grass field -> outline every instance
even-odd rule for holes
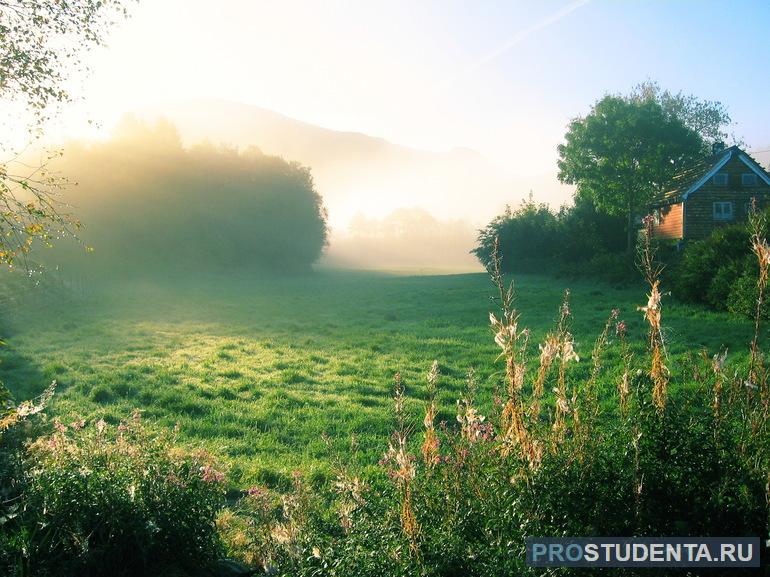
[[[0,352],[0,377],[19,399],[36,395],[54,378],[61,384],[49,412],[66,423],[78,416],[116,422],[138,407],[149,421],[169,427],[179,423],[182,442],[202,445],[222,456],[228,466],[231,485],[243,487],[256,482],[280,484],[294,468],[324,476],[335,455],[350,455],[350,435],[356,435],[358,449],[352,459],[360,464],[375,463],[383,451],[391,426],[391,384],[394,373],[401,370],[416,417],[424,394],[424,376],[435,358],[441,366],[441,419],[454,422],[454,404],[470,367],[477,371],[482,403],[487,405],[502,376],[488,324],[493,289],[486,275],[402,276],[372,273],[321,271],[309,276],[270,280],[223,277],[151,283],[137,281],[89,285],[87,295],[73,299],[35,299],[6,312],[3,333],[7,344]],[[565,286],[572,288],[573,331],[581,361],[573,370],[587,373],[592,345],[612,308],[619,308],[641,355],[645,334],[641,314],[635,308],[647,300],[641,287],[620,290],[594,284],[523,275],[515,280],[522,323],[532,329],[531,352],[537,357],[537,343],[553,325]],[[664,317],[671,357],[681,362],[683,351],[704,348],[712,354],[724,346],[743,356],[751,339],[752,323],[664,300]],[[618,350],[608,350],[603,386],[612,391],[617,370]],[[687,376],[674,372],[674,386]]]

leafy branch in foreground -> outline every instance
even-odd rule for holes
[[[103,44],[107,33],[117,19],[128,15],[124,1],[117,0],[0,0],[0,101],[10,105],[7,110],[15,110],[14,103],[22,106],[28,115],[26,129],[29,139],[34,140],[41,136],[46,122],[59,111],[60,106],[74,99],[67,85],[71,78],[88,70],[82,59],[84,53]],[[0,264],[12,265],[20,258],[28,270],[27,256],[36,240],[49,245],[55,240],[66,237],[75,237],[80,224],[67,213],[58,193],[66,181],[47,170],[48,162],[59,153],[53,153],[38,166],[29,165],[16,154],[11,143],[0,140],[0,151],[9,158],[0,158]]]
[[[117,19],[127,15],[125,2],[118,0],[0,0],[0,99],[13,101],[22,100],[33,116],[34,128],[38,129],[48,118],[47,114],[59,105],[71,101],[72,97],[65,84],[73,72],[81,73],[87,70],[81,59],[83,53],[104,43],[107,32]]]
[[[18,160],[0,165],[0,263],[13,267],[19,260],[27,271],[31,270],[28,256],[36,241],[50,247],[56,241],[67,238],[78,240],[78,231],[82,224],[68,212],[68,205],[60,198],[60,192],[67,183],[66,179],[48,170],[49,162],[61,154],[57,152],[49,154],[38,167]]]

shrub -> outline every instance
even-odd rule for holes
[[[560,240],[559,247],[559,259],[566,263],[590,260],[596,255],[606,253],[625,253],[627,241],[624,219],[608,215],[598,210],[593,203],[578,196],[572,206],[561,208],[558,214]]]
[[[706,304],[722,310],[727,309],[726,298],[729,294],[731,281],[743,274],[751,261],[750,233],[744,224],[735,224],[718,229],[706,240],[690,242],[684,251],[674,274],[671,275],[672,291],[681,300]]]
[[[602,252],[597,254],[589,260],[571,264],[562,264],[557,271],[566,276],[574,278],[586,278],[599,279],[610,284],[618,286],[624,286],[638,281],[638,272],[634,257],[626,253],[612,253]]]
[[[758,293],[758,289],[756,276],[749,273],[743,273],[742,275],[734,277],[729,285],[729,292],[725,300],[727,310],[735,314],[745,317],[750,318],[754,316],[756,312]],[[765,300],[761,312],[762,318],[770,318],[770,303]]]
[[[591,202],[578,198],[572,207],[563,207],[555,214],[544,204],[536,204],[531,196],[516,210],[506,209],[505,213],[492,220],[478,235],[478,247],[472,251],[485,266],[491,262],[496,240],[500,256],[501,268],[504,272],[524,272],[532,270],[542,271],[544,267],[563,274],[603,279],[616,284],[625,284],[638,278],[635,270],[633,257],[625,251],[626,239],[623,219],[612,217],[598,211]]]
[[[115,427],[101,421],[86,425],[81,420],[68,426],[55,422],[53,434],[38,438],[25,452],[23,459],[23,477],[15,516],[4,525],[1,560],[8,575],[155,576],[172,570],[179,574],[196,574],[215,560],[219,549],[214,517],[224,502],[223,478],[208,455],[202,452],[189,453],[176,448],[170,435],[155,435],[144,428],[137,414]]]
[[[706,239],[689,243],[676,263],[672,266],[668,276],[675,296],[682,301],[704,304],[715,310],[727,310],[733,313],[750,318],[754,316],[756,309],[758,267],[754,245],[755,238],[764,238],[767,233],[767,213],[758,213],[751,217],[748,224],[735,224],[718,229]],[[768,308],[763,306],[762,312],[763,318],[768,318]]]
[[[542,266],[542,261],[554,258],[559,248],[559,240],[557,231],[558,223],[557,217],[551,212],[545,204],[536,204],[530,195],[529,199],[523,202],[519,208],[513,211],[508,206],[503,215],[498,216],[484,229],[480,231],[478,236],[479,246],[472,251],[484,265],[488,264],[495,249],[496,238],[499,242],[501,257],[501,266],[505,272],[525,270],[533,266]]]

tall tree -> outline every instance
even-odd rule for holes
[[[661,88],[657,82],[649,80],[636,86],[628,98],[642,101],[651,100],[657,103],[662,107],[666,114],[681,121],[684,125],[698,133],[704,144],[704,153],[708,154],[711,150],[711,145],[718,142],[724,142],[729,139],[738,145],[739,141],[734,135],[727,134],[726,129],[731,125],[731,119],[726,107],[721,103],[717,101],[704,100],[694,96],[685,94],[681,91],[675,94]]]
[[[576,118],[569,124],[564,143],[559,146],[558,177],[562,182],[577,185],[577,195],[592,202],[601,210],[610,215],[624,215],[626,220],[627,247],[629,251],[634,247],[635,218],[641,215],[654,196],[668,186],[675,174],[702,157],[704,146],[704,138],[675,115],[667,112],[654,98],[629,98],[607,95],[595,104],[588,115]]]
[[[85,52],[103,43],[107,32],[116,19],[126,14],[125,4],[131,0],[0,0],[0,102],[21,104],[29,112],[28,135],[31,141],[41,133],[45,123],[62,105],[73,98],[67,86],[71,76],[87,69],[82,58]],[[79,224],[62,211],[63,205],[57,195],[61,180],[45,171],[45,163],[29,167],[17,161],[17,153],[7,142],[0,141],[0,150],[5,158],[0,157],[0,264],[12,265],[18,258],[25,258],[36,239],[49,244],[53,239],[72,234]]]

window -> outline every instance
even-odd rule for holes
[[[713,184],[716,186],[727,186],[728,184],[729,178],[727,173],[718,173],[713,176]]]
[[[733,219],[733,203],[730,201],[722,201],[718,202],[713,202],[713,216],[714,220],[721,221],[727,221]]]
[[[741,175],[741,182],[742,186],[755,186],[757,183],[757,175],[753,173],[745,173]]]

